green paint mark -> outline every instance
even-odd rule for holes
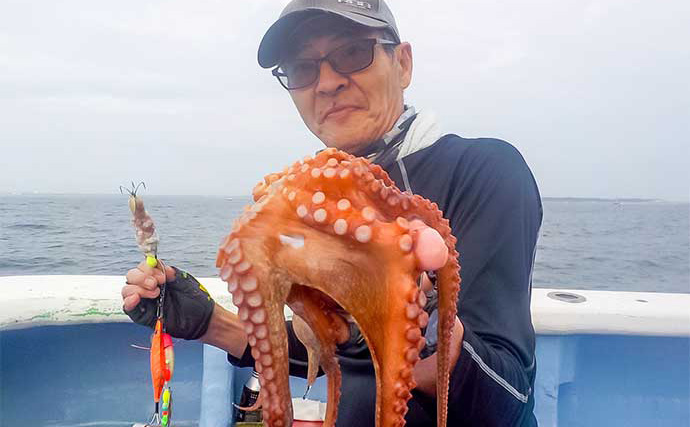
[[[41,314],[32,317],[31,316],[30,321],[33,321],[39,319],[50,319],[55,317],[56,312],[49,312]]]
[[[98,316],[111,316],[120,314],[120,312],[118,311],[108,311],[110,312],[101,311],[94,307],[88,308],[85,312],[81,313],[70,314],[70,316],[75,317]]]

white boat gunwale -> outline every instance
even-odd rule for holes
[[[599,334],[690,337],[690,294],[680,293],[630,292],[533,288],[532,293],[532,318],[536,333],[544,335]],[[123,276],[83,275],[35,275],[31,276],[0,276],[0,331],[50,325],[121,322],[131,322],[123,312],[120,293],[125,281]],[[225,283],[218,278],[199,278],[218,304],[234,312],[238,309],[233,304]],[[582,302],[570,302],[576,298],[563,300],[555,299],[548,295],[556,293],[573,294],[581,297]],[[286,306],[286,317],[290,318],[291,312]]]

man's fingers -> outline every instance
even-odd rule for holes
[[[128,271],[126,275],[126,284],[121,291],[125,310],[129,311],[138,305],[143,298],[148,299],[157,298],[160,294],[160,290],[159,286],[166,282],[174,279],[175,275],[175,270],[171,267],[165,265],[165,273],[159,268],[151,268],[144,260],[135,268]]]
[[[166,265],[165,267],[166,281],[169,282],[173,281],[175,278],[176,272],[174,271],[176,270],[171,267]]]
[[[150,271],[152,276],[154,277],[158,285],[162,285],[167,282],[174,280],[175,276],[175,271],[172,267],[165,265],[165,272],[158,267],[154,268],[150,267],[145,261],[137,268],[145,268],[142,272],[146,273]]]
[[[123,299],[123,307],[125,311],[130,311],[136,307],[139,303],[140,299],[139,295],[135,293]]]
[[[125,285],[122,289],[121,293],[124,301],[125,300],[133,295],[136,295],[141,298],[156,298],[160,295],[160,290],[157,286],[154,290],[148,290],[136,285]]]
[[[157,268],[153,270],[152,275],[157,285],[161,285],[165,283],[165,275],[163,271]]]
[[[126,274],[125,278],[127,283],[136,283],[139,279],[140,281],[143,273],[137,268],[133,268],[135,269],[130,269]]]
[[[153,274],[156,269],[152,267],[147,264],[146,260],[143,260],[137,267],[139,270],[148,275],[153,275]]]
[[[140,266],[135,269],[129,270],[126,276],[126,280],[128,284],[138,285],[145,288],[149,290],[153,290],[158,287],[158,283],[152,274],[154,272],[147,266],[149,272],[144,271],[140,270],[141,266]]]
[[[427,271],[437,270],[444,266],[447,260],[448,254],[448,249],[441,235],[435,229],[428,227],[422,220],[414,220],[410,222],[411,234],[414,240],[414,251],[418,264],[420,270]]]
[[[121,293],[123,298],[126,298],[131,295],[136,294],[143,298],[157,298],[160,294],[160,288],[157,287],[153,290],[148,290],[136,285],[125,285],[122,289]]]

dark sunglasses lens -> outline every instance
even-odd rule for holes
[[[316,61],[308,60],[301,60],[284,64],[281,68],[283,73],[285,74],[282,81],[288,89],[293,89],[307,86],[313,83],[316,79],[318,75],[318,70]]]
[[[329,56],[329,61],[337,72],[347,74],[362,70],[370,65],[373,61],[375,40],[362,40],[345,45],[332,52]]]

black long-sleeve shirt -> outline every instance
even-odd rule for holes
[[[467,139],[454,135],[446,135],[430,146],[407,156],[385,168],[397,186],[436,202],[449,221],[453,233],[458,239],[456,248],[460,255],[462,284],[458,302],[458,316],[465,328],[460,356],[451,374],[448,413],[448,426],[535,426],[533,385],[536,371],[535,339],[530,312],[531,277],[538,234],[542,218],[542,206],[536,182],[520,153],[508,143],[493,139]],[[343,380],[337,427],[374,426],[375,394],[375,376],[369,353],[365,346],[347,346],[338,349]],[[436,400],[413,390],[406,419],[408,427],[435,425]],[[288,323],[291,374],[306,377],[306,352]],[[228,356],[231,362],[240,366],[253,366],[254,362],[248,349],[240,360]]]

